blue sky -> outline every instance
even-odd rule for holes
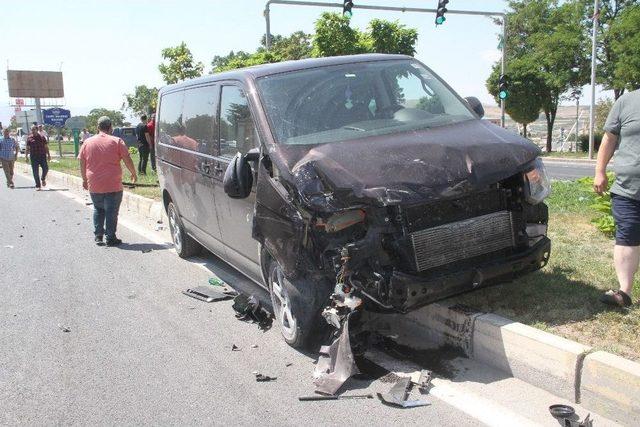
[[[94,107],[118,109],[122,106],[124,93],[132,91],[135,85],[161,86],[163,82],[157,68],[161,60],[161,49],[185,41],[196,59],[205,63],[205,71],[209,71],[212,57],[239,50],[254,51],[265,29],[263,11],[266,0],[82,0],[48,1],[38,0],[12,1],[10,7],[4,7],[0,59],[8,69],[63,70],[66,107],[74,114],[84,114]],[[436,29],[433,15],[356,10],[351,25],[363,29],[372,18],[396,20],[419,31],[416,57],[428,65],[444,78],[463,96],[476,95],[485,103],[494,103],[484,85],[493,61],[499,57],[497,35],[500,29],[485,17],[449,15],[446,24]],[[271,6],[272,33],[286,35],[298,30],[313,32],[314,22],[325,9],[318,7]],[[507,2],[502,0],[450,0],[449,9],[503,11]],[[366,0],[361,3],[434,8],[438,0]],[[4,74],[0,90],[0,121],[7,123],[12,113]]]

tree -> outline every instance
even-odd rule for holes
[[[596,48],[596,58],[598,63],[597,76],[597,82],[603,85],[606,90],[613,90],[615,99],[617,99],[624,93],[627,83],[624,78],[620,79],[616,70],[621,66],[626,69],[625,65],[620,63],[621,59],[622,61],[620,48],[616,49],[616,41],[620,34],[616,34],[615,28],[627,9],[632,8],[638,8],[639,0],[600,0],[600,11],[598,25],[598,34]],[[587,38],[591,38],[592,27],[593,9],[594,4],[593,0],[577,0],[583,3],[584,15],[584,23],[583,28]],[[637,34],[639,28],[637,23],[632,32]],[[629,44],[629,48],[633,47]]]
[[[158,93],[158,89],[154,87],[148,87],[144,85],[135,86],[133,94],[124,94],[126,101],[126,109],[132,112],[136,115],[149,114],[155,111],[157,102]]]
[[[211,73],[221,72],[229,69],[238,68],[236,67],[231,68],[229,64],[241,63],[239,62],[246,61],[252,54],[242,51],[237,52],[231,51],[228,55],[224,56],[215,55],[211,63],[212,68]]]
[[[169,62],[160,64],[158,68],[163,78],[167,84],[171,84],[191,78],[199,77],[203,74],[204,65],[200,62],[195,63],[191,52],[184,41],[181,44],[175,47],[166,48],[162,50],[162,58]]]
[[[640,5],[635,5],[627,8],[619,15],[619,19],[611,25],[609,33],[611,51],[616,60],[612,78],[612,85],[615,89],[616,99],[623,93],[625,89],[632,90],[640,88]]]
[[[520,66],[527,67],[517,72],[539,79],[536,90],[547,121],[547,151],[551,151],[553,130],[558,106],[563,96],[569,89],[584,84],[588,75],[588,57],[589,43],[583,28],[583,7],[581,3],[573,2],[564,2],[560,5],[558,0],[510,0],[509,5],[511,11],[507,13],[507,44],[508,64],[519,61]],[[512,97],[507,100],[506,104],[515,102]],[[511,72],[510,65],[507,74]]]
[[[514,60],[509,66],[509,76],[510,82],[509,97],[505,105],[506,113],[515,121],[523,126],[523,136],[527,138],[527,128],[529,124],[537,120],[542,109],[542,98],[541,94],[545,89],[545,82],[536,72],[532,71],[533,67],[522,60]],[[487,82],[487,88],[489,92],[495,99],[497,103],[500,103],[499,94],[499,77],[502,70],[498,63],[493,68],[490,76]]]
[[[301,31],[297,31],[286,37],[279,35],[271,36],[271,45],[270,50],[280,57],[284,60],[297,60],[311,57],[312,53],[312,35]],[[261,46],[258,50],[258,52],[266,50],[265,37],[264,35],[261,41]]]
[[[415,47],[418,37],[418,33],[416,29],[410,29],[397,22],[393,22],[377,19],[373,19],[369,25],[369,37],[371,44],[369,51],[376,53],[403,54],[413,56],[415,53]]]
[[[93,108],[90,112],[86,117],[86,124],[87,128],[90,132],[95,133],[98,131],[97,126],[97,122],[100,117],[105,116],[109,117],[111,120],[113,128],[117,127],[122,126],[125,118],[122,112],[103,108]]]
[[[337,13],[324,12],[315,24],[315,33],[313,37],[313,57],[321,57],[345,55],[351,55],[369,52],[371,43],[364,34],[350,26],[350,19]]]
[[[606,120],[613,105],[614,101],[610,99],[599,99],[596,105],[595,116],[595,132],[600,134],[604,133],[604,128]]]

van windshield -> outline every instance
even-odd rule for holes
[[[318,144],[438,127],[476,118],[463,102],[432,73],[418,62],[411,60],[391,60],[349,64],[316,68],[262,77],[257,80],[258,88],[277,143],[297,145]]]

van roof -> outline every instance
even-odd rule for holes
[[[413,57],[405,55],[385,54],[363,54],[359,55],[339,56],[286,61],[259,65],[209,75],[166,86],[160,90],[161,93],[182,87],[219,80],[244,80],[248,78],[253,79],[259,78],[264,76],[320,67],[365,62],[405,59],[413,59]]]

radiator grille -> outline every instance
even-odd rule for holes
[[[486,254],[514,246],[512,219],[511,214],[507,211],[498,212],[419,231],[410,235],[415,257],[417,271],[422,271],[454,262]]]

